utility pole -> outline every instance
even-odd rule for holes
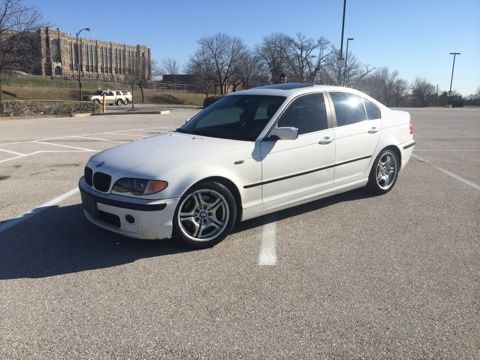
[[[341,36],[341,41],[340,52],[339,57],[337,62],[338,68],[338,82],[339,86],[341,84],[342,72],[342,67],[345,67],[343,55],[343,50],[344,30],[345,21],[346,7],[346,0],[344,0],[343,11],[342,29]]]
[[[455,64],[456,55],[460,55],[462,53],[458,52],[453,52],[449,54],[452,55],[453,55],[453,62],[452,67],[451,78],[449,92],[449,105],[452,105],[451,100],[452,89],[453,79]]]

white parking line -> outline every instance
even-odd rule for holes
[[[145,137],[149,134],[133,134],[121,132],[104,132],[100,134],[104,134],[115,135],[128,136]]]
[[[153,128],[136,129],[138,128],[107,132],[89,133],[80,135],[60,136],[59,137],[43,138],[29,141],[9,142],[0,144],[0,146],[5,145],[34,144],[49,145],[74,150],[72,151],[41,150],[26,154],[0,148],[0,151],[7,152],[17,156],[1,160],[0,159],[0,164],[3,163],[42,153],[52,153],[75,152],[96,152],[100,151],[81,147],[59,144],[50,141],[54,140],[58,140],[74,138],[95,140],[99,141],[108,142],[119,143],[121,144],[130,142],[128,141],[112,140],[89,136],[91,135],[95,136],[96,135],[104,134],[119,135],[140,137],[144,138],[150,134],[126,134],[125,131],[139,131],[157,129],[169,129],[171,128],[159,127],[151,127]]]
[[[34,209],[23,214],[0,225],[0,233],[1,233],[17,225],[22,222],[23,222],[57,204],[74,195],[79,192],[79,188],[75,188],[43,204],[35,208]]]
[[[45,150],[43,151],[36,151],[32,153],[26,154],[20,156],[16,156],[11,158],[3,159],[5,160],[0,160],[0,164],[22,158],[28,157],[39,154],[44,153],[77,153],[82,152],[84,151],[72,150],[68,151],[68,150],[59,151],[53,150]]]
[[[34,143],[56,146],[60,147],[73,149],[88,152],[96,152],[100,150],[94,150],[81,147],[70,146],[68,145],[64,145],[48,142],[38,141],[34,141]]]
[[[111,140],[107,139],[94,137],[82,136],[72,136],[73,138],[84,139],[98,141],[108,142],[119,143],[129,143],[126,141]]]
[[[276,243],[276,222],[274,221],[266,224],[262,227],[262,237],[260,251],[258,261],[258,265],[265,266],[277,265]]]
[[[17,159],[29,156],[32,154],[23,154],[25,155],[16,156],[11,158],[3,159],[5,160],[0,160],[0,164],[3,163]]]
[[[468,180],[460,176],[449,171],[438,166],[437,166],[427,159],[424,158],[415,154],[412,154],[412,157],[416,158],[418,160],[431,165],[436,169],[440,171],[454,179],[461,182],[466,185],[469,186],[478,191],[480,191],[480,185],[479,185]]]
[[[25,155],[25,154],[13,151],[0,148],[0,152],[1,151],[15,155],[16,155],[20,156]]]
[[[473,134],[466,133],[460,130],[454,129],[449,129],[444,127],[436,126],[435,128],[450,132],[451,132],[462,135],[468,137],[477,137],[475,136],[477,135]]]
[[[13,145],[21,144],[30,143],[30,141],[22,141],[18,142],[10,142],[0,143],[0,146]]]

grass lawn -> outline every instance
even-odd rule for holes
[[[51,80],[47,78],[24,76],[9,78],[2,79],[2,89],[9,93],[15,94],[17,100],[78,100],[79,95],[78,86],[78,82],[66,80]],[[204,94],[153,89],[145,89],[145,103],[164,104],[202,105],[205,97]],[[127,84],[119,83],[98,82],[90,80],[83,80],[83,94],[91,94],[99,87],[103,89],[127,90],[131,91]],[[141,99],[141,93],[139,89],[135,88],[133,95],[135,103],[140,103]],[[15,100],[15,98],[7,94],[3,93],[3,100]]]

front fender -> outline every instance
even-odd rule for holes
[[[168,181],[169,185],[167,189],[162,192],[162,197],[169,198],[180,198],[194,185],[206,179],[214,177],[227,179],[234,184],[237,189],[242,201],[242,207],[247,207],[252,206],[261,202],[261,187],[257,187],[245,189],[243,185],[261,181],[261,162],[254,160],[250,153],[247,158],[241,158],[240,154],[230,154],[227,156],[198,162],[173,169],[161,175],[162,179]]]

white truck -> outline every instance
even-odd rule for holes
[[[102,104],[104,95],[105,95],[105,100],[108,105],[112,105],[114,104],[119,105],[123,105],[128,103],[127,97],[121,93],[123,92],[116,90],[106,90],[102,91],[98,91],[92,95],[87,95],[83,97],[83,101],[92,101],[98,104]]]

